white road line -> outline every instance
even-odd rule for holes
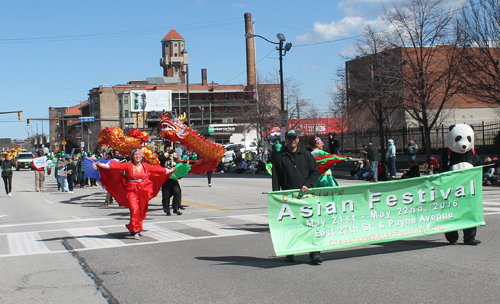
[[[34,254],[47,253],[51,252],[46,246],[37,232],[24,232],[22,233],[12,233],[8,234],[8,241],[11,255],[30,254]]]
[[[0,219],[2,217],[9,216],[11,214],[8,214],[4,215],[0,215]]]
[[[489,211],[500,212],[500,208],[496,207],[484,207],[483,205],[483,210],[485,211]]]
[[[240,215],[228,216],[231,218],[237,219],[253,223],[262,224],[268,224],[269,222],[267,214],[251,214],[247,215]]]
[[[215,222],[202,219],[194,219],[192,220],[188,220],[182,221],[182,224],[195,228],[209,232],[219,236],[229,236],[240,235],[253,234],[253,232],[242,230],[235,229],[229,226],[226,226]]]
[[[487,201],[483,201],[483,204],[491,205],[500,206],[500,202],[493,202]]]
[[[78,228],[66,229],[69,233],[75,237],[79,242],[87,248],[95,249],[100,248],[120,247],[126,245],[125,243],[109,235],[101,229],[93,227],[86,227],[84,228]]]
[[[47,199],[45,199],[43,200],[50,204],[54,204],[54,203]]]
[[[108,220],[112,218],[93,218],[95,219],[91,219],[71,220],[52,221],[42,222],[25,223],[15,224],[10,224],[0,225],[0,228],[12,227],[25,226],[38,225],[55,224],[60,223],[75,222],[94,221]]]
[[[145,236],[153,238],[161,242],[166,242],[181,241],[185,240],[194,239],[195,237],[172,230],[165,228],[155,224],[144,224],[144,227],[147,231]]]

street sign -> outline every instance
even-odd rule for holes
[[[288,111],[284,110],[280,110],[279,112],[279,116],[280,124],[282,127],[287,125],[288,123]]]
[[[92,116],[90,117],[81,117],[79,118],[79,122],[94,122],[95,120],[96,119]]]
[[[214,131],[214,127],[213,126],[209,126],[208,128],[208,132],[211,133],[215,132]]]
[[[85,142],[81,142],[81,148],[84,148],[85,146]]]
[[[61,149],[58,147],[54,148],[58,151]]]
[[[66,140],[65,142],[64,140],[61,144],[64,146],[67,144]]]

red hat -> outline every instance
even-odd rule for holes
[[[492,159],[493,161],[497,161],[499,159],[497,157],[493,157]]]

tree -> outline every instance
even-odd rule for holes
[[[350,117],[362,120],[368,112],[374,119],[378,129],[380,145],[383,151],[385,150],[384,129],[388,120],[400,105],[400,91],[398,88],[400,82],[393,67],[394,55],[390,45],[383,33],[377,32],[368,25],[363,30],[362,38],[356,43],[358,58],[346,62],[347,109]]]
[[[463,71],[463,80],[465,92],[479,100],[492,104],[500,104],[500,3],[496,0],[486,0],[475,2],[471,0],[467,0],[461,9],[457,24],[458,30],[458,37],[460,45],[467,49],[464,66],[468,69]]]
[[[393,27],[389,32],[387,43],[392,47],[396,61],[400,62],[393,71],[397,72],[397,77],[402,89],[402,103],[406,113],[422,127],[424,132],[424,144],[427,157],[431,156],[431,130],[439,120],[440,113],[445,105],[453,96],[461,91],[462,86],[460,80],[460,65],[463,57],[462,48],[457,47],[456,39],[457,35],[453,34],[453,26],[455,22],[453,15],[443,10],[440,0],[412,0],[408,5],[386,10],[384,16],[386,21]]]
[[[259,81],[261,75],[257,75],[257,79],[256,94],[252,94],[245,99],[241,106],[242,114],[237,122],[244,123],[249,127],[254,128],[257,130],[259,144],[261,143],[267,131],[274,126],[279,126],[280,94],[280,87],[268,78]]]
[[[335,87],[335,92],[330,92],[330,101],[328,105],[328,110],[336,120],[338,122],[335,128],[345,132],[348,126],[348,115],[349,111],[348,107],[349,105],[347,101],[347,91],[345,83],[345,70],[341,68],[336,70]],[[352,117],[354,121],[352,123],[354,124],[358,121]]]

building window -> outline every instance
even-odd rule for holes
[[[127,96],[123,96],[123,102],[124,104],[128,104],[128,96],[126,95]]]
[[[174,43],[174,47],[177,47],[177,43]]]
[[[181,46],[181,48],[184,48],[184,43],[182,43]]]
[[[474,118],[473,115],[470,115],[470,119],[473,119]]]
[[[465,115],[462,115],[462,119],[465,119]]]
[[[206,95],[204,94],[201,95],[201,100],[206,100]]]
[[[167,43],[166,42],[165,47],[169,47],[169,43]]]
[[[227,100],[228,100],[228,94],[226,93],[224,93],[224,99]]]
[[[125,110],[124,113],[124,117],[127,118],[129,117],[129,110]]]
[[[237,96],[234,92],[233,95],[233,100],[234,100],[238,99],[236,98]]]
[[[177,53],[174,53],[174,57],[177,57]]]
[[[229,113],[229,107],[225,107],[225,112],[226,114]]]

